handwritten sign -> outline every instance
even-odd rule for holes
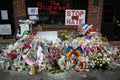
[[[78,25],[86,23],[85,22],[85,17],[86,11],[84,10],[66,10],[65,13],[65,25]]]

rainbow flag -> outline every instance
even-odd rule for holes
[[[70,45],[66,50],[65,53],[66,51],[66,57],[69,58],[70,58],[70,57],[73,53],[73,49]]]
[[[80,46],[75,49],[77,50],[75,50],[77,55],[80,56],[82,55],[83,51],[81,47]]]

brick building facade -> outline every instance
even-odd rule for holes
[[[99,4],[98,5],[94,5],[92,0],[88,0],[88,10],[87,15],[88,13],[87,20],[88,25],[89,24],[93,24],[94,26],[95,31],[99,31],[100,33],[101,29],[101,24],[102,16],[103,4],[103,0],[98,0],[99,2]],[[14,14],[15,24],[17,27],[18,21],[18,19],[21,18],[26,18],[26,13],[27,15],[25,5],[25,0],[13,0],[14,10]]]

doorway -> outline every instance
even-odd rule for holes
[[[102,21],[102,25],[101,30],[102,34],[106,35],[109,41],[120,41],[120,7],[119,6],[120,0],[104,0],[103,12]]]

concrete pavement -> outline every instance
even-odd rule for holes
[[[37,74],[33,75],[29,75],[28,72],[22,71],[23,72],[9,71],[0,70],[0,80],[120,80],[120,75],[119,77],[120,72],[120,68],[118,67],[117,69],[109,71],[102,71],[92,70],[88,72],[76,72],[72,70],[67,71],[62,73],[56,74],[52,74],[48,72],[44,71],[41,72]]]

